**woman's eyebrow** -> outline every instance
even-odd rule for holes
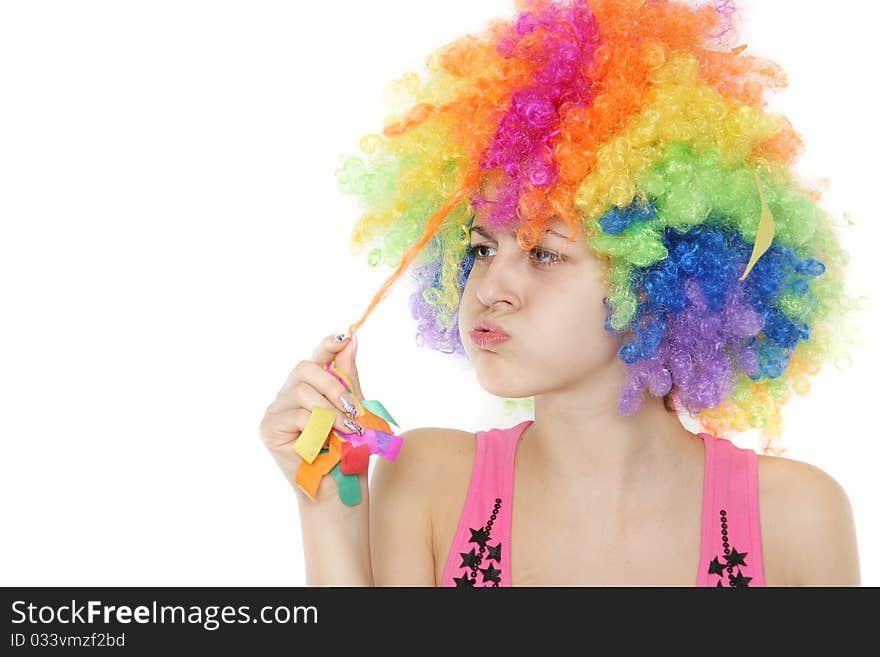
[[[487,229],[481,226],[472,226],[470,231],[480,234],[489,239],[494,239],[494,235]],[[564,239],[568,239],[568,237],[554,230],[547,228],[544,233],[550,233]],[[515,230],[508,233],[511,237],[516,237],[516,232]]]

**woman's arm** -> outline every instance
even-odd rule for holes
[[[370,545],[375,586],[436,586],[431,515],[431,496],[438,474],[435,450],[444,433],[437,429],[416,429],[400,434],[404,441],[396,461],[391,462],[378,458],[371,474]]]
[[[370,558],[369,533],[369,493],[365,475],[358,475],[361,491],[361,503],[350,507],[337,503],[330,504],[309,499],[301,493],[297,494],[306,572],[306,582],[308,586],[374,586]]]
[[[369,487],[365,474],[359,475],[362,503],[348,508],[336,500],[313,501],[297,491],[307,582],[309,586],[435,586],[430,503],[431,481],[435,462],[430,454],[432,433],[437,430],[415,429],[399,435],[405,440],[394,463],[378,456],[369,476]]]

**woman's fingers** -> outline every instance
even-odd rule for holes
[[[266,412],[260,425],[260,434],[268,447],[275,448],[283,447],[293,443],[299,437],[307,423],[310,416],[310,411],[303,408],[286,408],[273,411],[271,406]],[[291,449],[291,457],[294,454]]]
[[[298,480],[301,458],[291,446],[299,438],[312,417],[314,409],[319,407],[331,412],[333,416],[332,429],[342,434],[364,433],[364,428],[355,421],[359,409],[355,401],[362,399],[355,364],[356,342],[352,337],[331,335],[323,339],[313,352],[311,360],[302,360],[291,370],[273,402],[267,407],[260,424],[260,434],[264,443],[282,470],[286,478],[299,490],[301,486]],[[332,495],[331,488],[321,482],[316,499]],[[350,393],[338,373],[343,374],[353,388]],[[329,371],[325,366],[332,361],[336,372]]]
[[[311,416],[312,411],[316,406],[335,413],[333,428],[341,433],[351,433],[355,430],[354,425],[347,425],[346,420],[352,421],[352,417],[346,410],[341,398],[345,389],[331,376],[316,364],[306,360],[301,365],[305,369],[311,366],[318,369],[317,373],[312,372],[309,380],[318,380],[325,390],[332,390],[331,395],[336,395],[334,404],[326,397],[327,393],[317,389],[308,381],[302,380],[296,383],[288,394],[275,401],[267,410],[261,428],[267,443],[274,447],[279,447],[295,441],[303,431]],[[352,403],[351,409],[357,409]]]
[[[308,384],[328,401],[333,408],[350,417],[356,417],[357,409],[351,394],[346,389],[344,385],[330,372],[324,369],[323,365],[310,361],[304,361],[297,365],[298,376],[301,382]],[[303,400],[299,400],[304,407]]]
[[[314,351],[312,360],[323,366],[333,361],[335,370],[343,374],[354,395],[359,399],[364,399],[360,386],[356,363],[357,341],[357,335],[348,336],[341,342],[335,339],[341,336],[327,336]]]
[[[322,364],[334,361],[337,354],[351,343],[352,337],[345,334],[338,334],[325,337],[318,345],[313,352],[311,360]],[[337,339],[344,336],[342,341]]]

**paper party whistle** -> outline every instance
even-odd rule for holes
[[[356,447],[345,441],[342,445],[342,454],[340,462],[340,469],[343,474],[356,474],[368,472],[370,452],[368,445],[361,445]]]
[[[368,445],[372,442],[375,443],[375,439],[372,435],[373,430],[369,429],[365,429],[364,434],[362,436],[355,432],[338,432],[341,438],[356,447],[362,445]],[[371,453],[376,453],[372,450],[371,448]]]
[[[327,439],[335,420],[336,412],[317,406],[312,409],[309,419],[302,433],[293,445],[293,449],[308,463],[312,463]]]
[[[397,458],[403,439],[399,436],[371,429],[365,429],[363,436],[353,433],[345,433],[343,432],[339,435],[356,447],[363,445],[368,445],[371,454],[378,454],[383,457],[393,461]]]
[[[335,432],[331,432],[329,444],[329,448],[322,449],[311,464],[301,459],[295,480],[298,487],[306,493],[311,499],[315,499],[322,478],[328,474],[336,464],[340,462],[343,446],[347,444],[343,442]]]
[[[361,503],[360,485],[358,475],[347,475],[342,473],[339,463],[330,471],[338,485],[340,498],[345,505],[353,506]]]
[[[373,429],[390,433],[393,433],[387,421],[380,417],[365,409],[364,408],[364,413],[356,418],[356,420],[360,425],[366,429]]]
[[[392,461],[396,460],[403,441],[401,437],[396,435],[379,431],[375,431],[378,449],[378,453],[387,459]]]
[[[372,413],[399,427],[398,423],[393,419],[383,405],[378,400],[364,400],[361,402],[364,407]]]

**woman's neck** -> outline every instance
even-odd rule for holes
[[[679,475],[702,454],[702,441],[683,426],[676,413],[666,410],[662,399],[646,392],[640,409],[631,415],[620,415],[617,409],[618,398],[624,382],[618,370],[614,383],[607,378],[581,382],[575,386],[535,396],[535,420],[523,433],[520,453],[526,454],[530,469],[540,473],[563,488],[582,491],[585,485],[600,486],[610,496],[639,487],[662,485],[668,478]]]

